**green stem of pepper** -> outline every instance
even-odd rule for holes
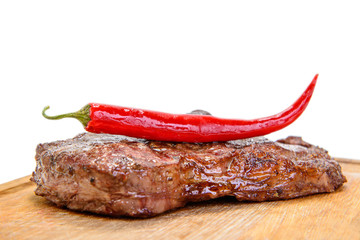
[[[47,106],[43,109],[42,114],[45,118],[52,120],[56,120],[64,118],[74,118],[78,120],[82,123],[85,128],[90,120],[91,120],[90,115],[90,105],[86,105],[78,111],[76,112],[64,114],[53,116],[49,116],[46,114],[44,113],[51,107]]]

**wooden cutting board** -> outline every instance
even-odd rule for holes
[[[342,159],[338,159],[341,164],[348,182],[336,192],[329,194],[321,194],[290,200],[258,203],[238,202],[233,198],[223,198],[200,203],[189,204],[184,208],[178,209],[159,216],[148,219],[112,218],[90,214],[80,213],[58,208],[44,198],[34,195],[35,184],[29,181],[30,176],[0,185],[0,239],[123,239],[279,239],[360,239],[360,162]]]

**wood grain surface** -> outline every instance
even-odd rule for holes
[[[329,194],[320,194],[291,200],[256,203],[250,202],[238,202],[233,198],[228,197],[201,203],[188,204],[185,208],[178,209],[149,219],[111,218],[92,214],[80,213],[55,207],[52,203],[34,194],[35,184],[29,181],[29,176],[0,185],[0,239],[120,239],[360,239],[360,162],[338,158],[348,182],[336,192]]]

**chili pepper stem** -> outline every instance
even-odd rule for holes
[[[90,115],[90,105],[86,105],[78,111],[76,112],[58,115],[52,116],[48,116],[45,112],[51,107],[47,106],[43,108],[42,115],[46,118],[52,120],[56,120],[66,118],[74,118],[80,121],[85,128],[90,120],[91,120]]]

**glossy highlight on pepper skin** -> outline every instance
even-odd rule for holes
[[[45,113],[48,108],[48,106],[43,109],[42,114],[47,119],[55,120],[69,117],[78,119],[87,131],[95,133],[103,133],[121,135],[151,140],[181,142],[203,142],[226,141],[261,136],[277,131],[289,125],[297,119],[303,112],[306,108],[312,96],[316,83],[318,75],[315,75],[314,79],[300,97],[287,109],[277,114],[267,117],[252,120],[230,119],[226,119],[215,117],[210,115],[192,114],[175,114],[110,105],[94,103],[90,103],[78,111],[73,113],[63,114],[55,116],[49,116]]]
[[[303,112],[309,103],[315,87],[318,75],[318,73],[304,92],[295,103],[285,110],[272,116],[252,120],[230,119],[225,119],[207,115],[181,114],[174,114],[131,108],[94,103],[90,103],[90,120],[85,129],[90,132],[97,133],[103,133],[124,135],[132,137],[143,138],[151,140],[182,142],[202,142],[225,141],[260,136],[268,134],[279,130],[289,125],[297,119]]]

